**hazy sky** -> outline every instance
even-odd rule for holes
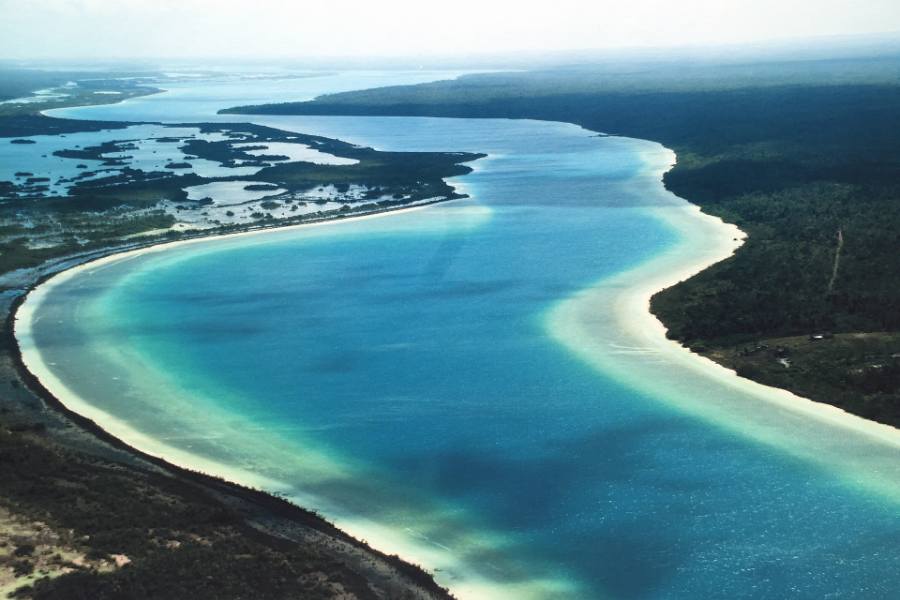
[[[733,43],[811,36],[900,31],[900,0],[617,0],[549,0],[540,2],[480,0],[313,0],[0,0],[0,58],[258,57],[463,55],[524,50],[531,51]]]

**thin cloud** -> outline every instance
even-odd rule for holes
[[[840,34],[861,34],[900,30],[900,4],[895,0],[731,0],[657,0],[518,2],[462,0],[440,3],[405,0],[311,2],[271,0],[233,2],[219,0],[0,0],[0,58],[101,58],[212,57],[227,58],[454,55],[494,53],[524,50],[534,52],[560,50],[756,42],[761,40]]]

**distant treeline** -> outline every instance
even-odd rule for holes
[[[0,67],[0,101],[31,96],[35,91],[63,86],[72,82],[79,82],[79,86],[86,88],[102,88],[109,85],[120,86],[134,84],[127,81],[116,81],[120,78],[151,77],[157,73],[140,71],[135,72],[127,71],[64,71],[10,67]]]
[[[292,114],[332,114],[531,118],[573,122],[595,131],[658,140],[678,153],[679,165],[665,177],[669,189],[748,231],[750,239],[737,256],[656,297],[653,305],[677,338],[692,343],[806,333],[811,331],[900,330],[900,73],[900,59],[882,59],[780,63],[749,66],[712,67],[644,66],[638,74],[576,68],[544,72],[472,75],[454,81],[336,94],[310,102],[237,108],[234,112]],[[831,291],[829,285],[839,229],[845,240],[838,276]]]

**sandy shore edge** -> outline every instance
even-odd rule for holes
[[[625,338],[631,342],[625,351],[652,353],[662,360],[701,375],[708,380],[745,394],[759,401],[847,431],[851,431],[896,449],[900,449],[900,429],[865,419],[829,404],[813,401],[783,389],[767,386],[739,376],[735,371],[694,352],[677,341],[667,338],[667,327],[650,311],[650,299],[657,293],[679,283],[732,256],[745,242],[746,234],[736,226],[703,212],[700,207],[673,195],[679,201],[669,206],[651,209],[654,215],[678,233],[680,240],[675,247],[626,272],[618,274],[574,295],[553,307],[547,314],[545,323],[550,335],[582,359],[598,368],[609,368],[610,340],[602,336],[596,325],[598,311],[605,311]],[[672,164],[658,173],[660,178],[677,163],[675,153],[669,149]]]
[[[274,493],[290,487],[281,482],[262,477],[255,473],[206,458],[174,447],[145,434],[128,423],[93,405],[73,391],[54,375],[33,340],[32,327],[43,299],[57,286],[68,280],[111,263],[132,259],[142,255],[163,252],[179,247],[214,243],[229,240],[324,227],[333,227],[428,209],[438,204],[444,206],[463,199],[432,202],[371,213],[325,220],[222,234],[214,234],[183,240],[162,241],[137,248],[116,251],[75,264],[41,279],[31,287],[18,303],[10,317],[21,363],[31,376],[66,410],[92,422],[96,427],[134,451],[185,470],[224,479],[242,486]],[[384,554],[396,554],[401,560],[414,565],[428,565],[432,563],[428,553],[399,542],[399,536],[388,536],[385,528],[366,522],[334,522],[335,526],[345,533]]]
[[[33,340],[32,327],[43,300],[56,287],[72,278],[86,276],[92,271],[109,264],[190,245],[216,244],[223,241],[325,227],[333,227],[450,205],[467,199],[462,199],[426,203],[367,214],[254,230],[204,236],[183,240],[165,241],[138,248],[115,252],[71,266],[49,276],[35,284],[24,297],[13,314],[14,332],[22,363],[27,370],[48,393],[67,410],[92,422],[96,427],[135,451],[183,469],[222,479],[250,488],[285,496],[291,485],[177,448],[144,433],[130,424],[99,408],[77,394],[55,375]],[[347,519],[328,515],[326,510],[326,516],[340,531],[385,555],[395,555],[404,562],[423,567],[433,574],[440,585],[450,588],[456,598],[508,597],[525,599],[542,597],[535,588],[563,593],[569,591],[562,582],[536,579],[526,584],[502,585],[473,576],[460,581],[448,581],[438,575],[448,567],[463,569],[437,545],[415,541],[415,536],[408,535],[367,519]],[[313,499],[293,496],[293,500],[301,507],[316,504]],[[456,188],[465,193],[465,185],[454,182]]]

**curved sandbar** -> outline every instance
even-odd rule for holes
[[[697,206],[685,201],[682,207],[656,211],[656,215],[681,234],[681,241],[675,248],[627,272],[612,277],[561,302],[548,312],[545,323],[551,335],[584,361],[607,373],[616,373],[628,386],[645,391],[717,426],[837,471],[846,479],[900,502],[900,429],[867,420],[833,406],[803,398],[785,390],[756,383],[666,337],[666,327],[650,312],[650,299],[656,293],[678,283],[731,256],[742,245],[746,235],[737,227],[702,212]],[[702,397],[695,394],[706,382],[708,389]],[[671,150],[671,169],[677,157]],[[614,341],[607,336],[615,331]]]

